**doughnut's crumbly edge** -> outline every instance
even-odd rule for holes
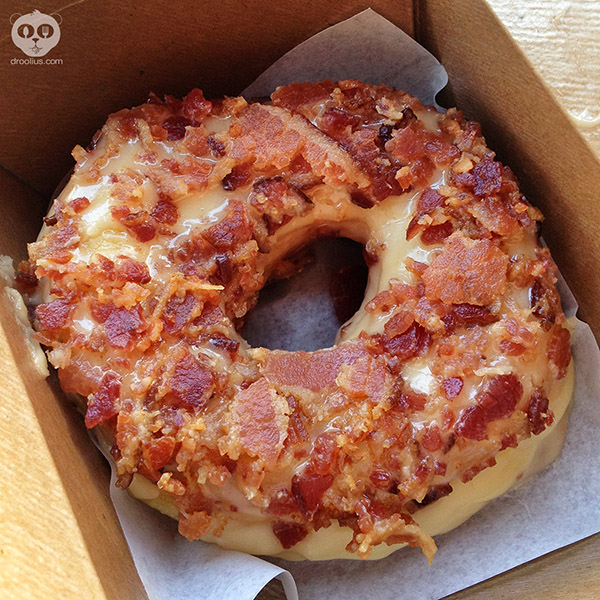
[[[496,455],[497,464],[482,471],[467,483],[457,480],[452,482],[452,493],[423,508],[413,515],[416,522],[434,537],[450,531],[462,524],[486,505],[552,464],[561,452],[566,432],[575,383],[575,370],[572,360],[567,374],[554,388],[555,396],[552,400],[555,411],[555,422],[540,434],[523,441],[515,448],[508,448]],[[345,548],[352,538],[352,531],[335,523],[326,528],[311,532],[291,550],[281,551],[269,522],[248,522],[232,518],[219,538],[211,534],[202,539],[216,544],[226,549],[282,558],[293,561],[342,559],[361,560],[356,554],[348,552]],[[156,485],[139,475],[135,475],[127,491],[134,497],[177,521],[178,511],[169,495],[162,493]],[[407,545],[403,543],[391,545],[381,544],[375,547],[367,560],[377,560],[387,556]],[[567,320],[573,330],[576,319]]]

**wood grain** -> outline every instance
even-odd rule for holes
[[[489,4],[513,37],[533,67],[540,75],[561,105],[572,118],[583,137],[600,157],[600,3],[596,0],[539,0],[525,3],[512,0],[488,0]]]

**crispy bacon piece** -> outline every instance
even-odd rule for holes
[[[553,417],[549,409],[549,401],[547,396],[540,390],[536,389],[529,400],[527,408],[527,414],[530,425],[531,431],[533,434],[537,435],[543,432],[545,428],[553,423]]]
[[[375,334],[368,340],[367,344],[370,350],[376,354],[388,354],[393,356],[402,361],[422,353],[428,348],[431,341],[431,336],[423,327],[415,322],[402,334],[390,338],[387,335]]]
[[[496,298],[504,293],[506,288],[506,275],[508,264],[508,257],[489,240],[472,240],[459,233],[454,233],[446,242],[440,254],[435,257],[423,275],[426,288],[426,295],[429,299],[442,301],[449,304],[461,304],[486,305],[492,303]]]
[[[342,364],[352,365],[362,357],[369,356],[361,343],[351,343],[324,350],[320,350],[313,353],[274,351],[269,354],[263,368],[264,375],[272,384],[288,387],[299,387],[315,392],[322,392],[333,387]]]
[[[463,380],[459,377],[451,377],[442,381],[442,385],[445,395],[448,400],[455,398],[459,395],[462,390],[463,386]]]
[[[110,345],[117,348],[125,349],[131,347],[134,341],[135,337],[140,331],[144,323],[143,319],[140,315],[139,309],[133,308],[134,309],[117,308],[111,305],[108,315],[104,321],[104,326],[107,339]]]
[[[151,440],[148,444],[147,447],[148,456],[151,468],[155,470],[158,470],[164,467],[170,460],[176,445],[176,442],[174,438],[170,436],[163,436],[159,438]]]
[[[547,355],[550,360],[554,364],[558,371],[558,380],[565,377],[571,360],[570,341],[570,332],[558,324],[553,329],[548,345]]]
[[[101,379],[97,392],[93,394],[89,397],[85,420],[86,427],[90,429],[111,418],[118,414],[118,410],[117,401],[119,398],[121,386],[121,377],[113,371],[107,371]]]
[[[297,523],[279,520],[273,522],[272,527],[273,532],[281,544],[284,549],[288,549],[294,546],[308,535],[308,531],[304,526]]]
[[[482,306],[478,306],[465,303],[463,304],[454,304],[446,314],[442,318],[447,331],[452,333],[458,326],[471,327],[479,325],[485,325],[493,323],[498,320],[498,316],[491,313],[488,307]]]
[[[453,224],[449,221],[436,225],[430,225],[421,233],[421,240],[424,245],[431,245],[438,244],[451,235],[454,229]]]
[[[199,362],[200,361],[190,354],[187,354],[176,363],[173,373],[169,381],[170,387],[171,405],[175,407],[188,409],[189,410],[200,411],[206,406],[214,388],[214,376],[211,370]]]
[[[76,305],[72,303],[67,299],[61,298],[45,304],[41,304],[37,306],[35,311],[40,323],[40,327],[45,330],[53,331],[61,329],[66,326],[69,318]]]
[[[487,426],[488,422],[510,416],[515,409],[523,393],[522,385],[514,374],[494,376],[485,388],[477,397],[477,404],[471,406],[461,412],[459,419],[453,429],[458,436],[476,440],[487,439]]]
[[[308,473],[310,474],[295,475],[292,480],[292,492],[297,501],[300,510],[305,518],[311,518],[320,506],[324,494],[332,485],[334,478],[332,474],[321,475]]]
[[[476,196],[486,196],[500,191],[502,184],[502,178],[503,170],[501,164],[486,158],[476,164],[470,172],[454,176],[457,184],[472,189]]]
[[[263,460],[269,465],[274,464],[282,447],[285,431],[278,422],[274,404],[274,393],[270,388],[267,380],[263,377],[238,393],[236,404],[236,415],[240,425],[240,436],[242,447],[246,452]]]

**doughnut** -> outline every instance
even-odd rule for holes
[[[112,114],[87,149],[74,148],[75,172],[54,203],[20,273],[35,289],[34,327],[64,390],[85,412],[85,426],[95,430],[114,460],[118,486],[177,520],[180,533],[190,540],[202,539],[245,552],[296,559],[379,558],[405,545],[419,547],[430,562],[437,548],[433,537],[456,527],[484,505],[554,459],[562,446],[573,387],[569,329],[556,288],[557,268],[539,238],[540,212],[526,201],[511,170],[496,160],[478,126],[453,108],[442,114],[403,92],[350,80],[291,84],[277,89],[269,99],[250,102],[241,97],[208,101],[198,88],[182,99],[152,95],[146,104]],[[341,236],[361,243],[370,275],[361,308],[340,329],[334,346],[310,352],[250,347],[243,337],[243,324],[267,280],[294,275],[299,251],[322,236]]]

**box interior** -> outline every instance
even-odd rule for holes
[[[102,3],[79,3],[62,10],[62,37],[52,56],[62,57],[63,65],[13,65],[9,60],[20,52],[6,36],[0,43],[0,77],[5,82],[0,107],[5,142],[0,149],[0,189],[5,216],[0,223],[0,254],[9,254],[18,260],[25,258],[27,242],[36,237],[53,190],[73,164],[69,153],[75,144],[86,145],[110,112],[143,102],[149,91],[182,95],[194,87],[203,87],[207,96],[235,95],[285,52],[313,34],[369,6],[414,36],[444,64],[451,78],[442,103],[459,106],[468,117],[480,121],[489,144],[516,173],[528,198],[546,214],[543,235],[580,304],[582,315],[600,337],[600,309],[593,292],[600,289],[600,270],[593,268],[600,257],[600,238],[594,225],[600,217],[600,204],[592,202],[591,190],[600,189],[599,163],[484,0],[399,0],[349,1],[337,6],[317,0],[303,2],[250,0],[241,4],[233,0],[192,5],[185,0],[171,0],[167,6],[152,4],[125,5],[112,0]],[[51,558],[59,564],[73,564],[76,572],[93,571],[90,581],[108,597],[144,597],[107,493],[108,468],[86,437],[81,420],[53,383],[34,375],[7,300],[0,292],[1,366],[9,377],[7,409],[11,415],[25,415],[40,426],[29,432],[29,438],[0,445],[3,461],[20,483],[23,495],[32,499],[30,511],[47,512],[58,501],[69,509],[80,534],[74,551],[62,533],[48,541]],[[24,455],[54,471],[61,486],[23,478]],[[12,12],[7,6],[0,8],[0,23],[7,23]],[[46,0],[35,5],[41,11],[51,13],[55,6]],[[42,457],[36,446],[49,450]]]

